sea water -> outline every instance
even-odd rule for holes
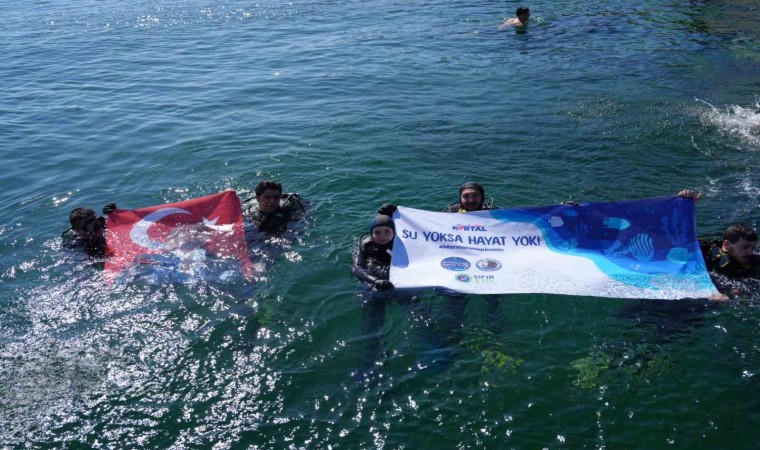
[[[737,220],[760,226],[760,120],[758,4],[748,1],[536,1],[527,30],[499,29],[517,3],[450,1],[95,1],[7,2],[0,31],[0,154],[0,445],[4,448],[608,448],[757,448],[759,423],[760,315],[753,300],[716,305],[698,301],[666,302],[536,295],[502,295],[495,313],[486,297],[465,297],[463,321],[452,323],[447,297],[422,292],[418,311],[391,302],[380,335],[380,354],[365,368],[367,342],[355,293],[359,283],[349,274],[350,252],[378,206],[385,202],[436,211],[455,201],[459,183],[479,180],[499,207],[542,205],[568,200],[611,201],[668,195],[688,187],[706,194],[697,211],[699,234],[714,235]],[[273,178],[310,201],[310,224],[280,251],[254,286],[232,292],[209,285],[105,286],[100,269],[61,249],[59,237],[74,206],[100,208],[109,201],[128,209],[187,199],[234,188],[246,199],[261,178]]]

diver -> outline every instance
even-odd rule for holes
[[[757,231],[745,223],[739,223],[728,227],[724,232],[721,239],[710,240],[701,238],[699,242],[703,257],[708,270],[714,283],[720,292],[728,298],[733,298],[744,295],[760,294],[760,255],[756,254],[758,239]],[[697,203],[702,197],[701,193],[689,190],[682,190],[677,195],[683,198],[691,198]]]
[[[459,201],[451,204],[444,209],[444,212],[451,213],[463,213],[477,211],[497,209],[491,197],[486,197],[483,186],[479,183],[475,182],[466,182],[459,186]],[[446,292],[445,295],[449,298],[448,307],[448,311],[449,319],[453,320],[453,326],[459,328],[463,327],[464,316],[466,307],[467,299],[465,295],[460,293]],[[498,323],[499,311],[500,295],[488,295],[486,298],[487,305],[486,320],[493,333],[498,334],[500,327]]]
[[[374,369],[382,355],[381,342],[381,331],[385,323],[386,307],[394,299],[409,316],[413,326],[419,330],[422,339],[429,348],[423,355],[423,361],[417,363],[417,368],[424,368],[431,364],[440,365],[441,361],[435,360],[447,351],[441,348],[442,340],[435,335],[432,322],[428,316],[417,292],[406,290],[397,291],[389,279],[393,242],[395,238],[395,226],[391,216],[397,207],[386,203],[378,210],[378,214],[370,221],[369,232],[361,235],[352,255],[351,272],[359,280],[363,282],[357,291],[355,298],[361,309],[362,314],[361,335],[368,345],[362,352],[361,367],[355,374],[361,381],[371,383],[376,381]]]
[[[443,212],[469,212],[473,211],[497,209],[493,204],[493,199],[489,197],[485,197],[484,189],[481,184],[474,182],[464,182],[459,189],[459,201],[448,205]]]
[[[291,248],[292,243],[300,232],[304,229],[306,223],[308,203],[302,200],[298,193],[289,193],[283,194],[283,189],[281,184],[273,180],[263,179],[256,186],[254,190],[255,196],[242,201],[245,237],[248,247],[250,258],[259,273],[268,273],[269,269],[284,252]]]
[[[746,224],[741,223],[730,226],[725,230],[721,239],[712,241],[700,240],[700,243],[708,270],[717,272],[731,279],[758,278],[760,274],[760,256],[754,253],[757,247],[758,239],[757,231]]]
[[[700,239],[700,247],[708,270],[714,283],[720,292],[729,298],[751,296],[760,294],[760,256],[754,253],[757,248],[758,238],[758,232],[745,223],[739,223],[728,227],[724,232],[721,239],[710,240]]]
[[[276,181],[265,179],[259,182],[254,190],[256,196],[241,202],[245,204],[251,202],[251,204],[244,208],[244,216],[258,231],[266,233],[278,233],[286,230],[290,222],[304,220],[306,209],[298,193],[291,193],[283,194],[282,185]]]
[[[389,273],[391,261],[391,252],[395,235],[395,227],[392,219],[389,215],[379,214],[370,221],[369,234],[365,234],[360,237],[359,242],[353,254],[351,268],[352,274],[360,280],[370,284],[376,291],[384,291],[395,287],[389,280]]]
[[[81,248],[84,253],[89,256],[95,258],[104,258],[105,254],[106,244],[105,232],[106,228],[106,220],[96,214],[94,210],[88,208],[78,207],[70,212],[69,216],[70,228],[66,230],[62,233],[62,237],[65,247],[71,249]]]

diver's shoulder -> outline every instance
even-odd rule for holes
[[[454,202],[454,203],[447,205],[445,209],[444,208],[444,212],[449,213],[454,213],[458,212],[461,208],[461,204],[458,202]]]

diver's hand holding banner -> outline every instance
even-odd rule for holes
[[[238,278],[250,278],[253,273],[253,267],[248,255],[243,227],[241,204],[234,190],[220,193],[175,203],[132,210],[116,210],[108,214],[106,241],[106,278],[110,281],[117,279],[125,281],[140,280],[155,284],[170,282],[191,283],[201,281],[221,281]]]
[[[400,206],[394,216],[396,232],[389,280],[398,288],[440,287],[456,292],[486,294],[513,293],[540,293],[627,298],[675,299],[709,297],[718,293],[707,272],[697,241],[693,200],[676,197],[663,197],[632,201],[489,210],[465,213],[434,213]]]

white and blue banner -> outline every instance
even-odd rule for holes
[[[676,197],[663,197],[631,201],[489,210],[463,213],[438,213],[399,207],[394,216],[396,233],[389,280],[398,288],[438,287],[458,292],[484,294],[517,293],[541,293],[604,297],[665,299],[704,298],[718,293],[707,272],[697,241],[693,200]]]

